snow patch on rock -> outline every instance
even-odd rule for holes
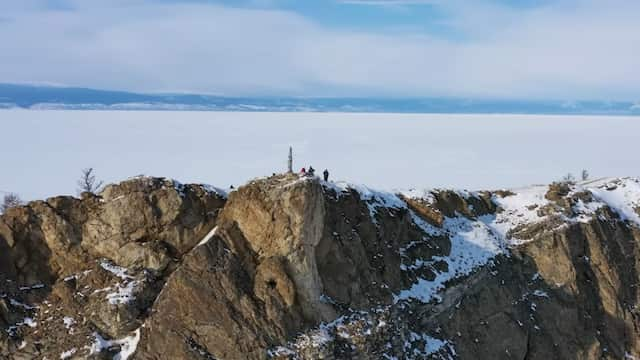
[[[123,267],[118,266],[106,261],[102,261],[100,265],[103,269],[107,271],[124,280],[131,279],[133,279],[133,277],[127,274],[127,269]]]
[[[139,328],[134,331],[133,335],[128,336],[122,339],[114,340],[106,340],[99,333],[94,333],[94,342],[90,348],[90,355],[97,354],[106,349],[109,349],[117,345],[121,349],[113,358],[113,360],[127,360],[136,351],[141,335],[141,330]]]
[[[75,321],[72,317],[65,316],[63,319],[63,322],[66,329],[70,329],[76,322]]]
[[[583,185],[586,190],[590,191],[596,200],[608,206],[618,214],[622,220],[628,221],[640,227],[640,179],[634,178],[623,178],[621,179],[607,179]]]
[[[451,345],[448,341],[438,339],[430,336],[426,334],[419,334],[411,331],[409,338],[405,343],[405,349],[409,349],[413,348],[413,355],[421,358],[430,356],[438,352],[447,346],[453,351],[453,347]],[[421,342],[425,345],[422,348],[411,345],[417,342]]]
[[[77,350],[76,348],[73,348],[69,350],[64,352],[60,355],[60,359],[67,359],[71,357],[75,354]]]
[[[29,327],[33,328],[37,327],[37,323],[33,318],[29,317],[25,317],[21,322],[17,323],[18,326],[22,326],[25,325]]]
[[[218,195],[218,196],[223,198],[226,199],[228,198],[228,193],[227,191],[217,187],[207,184],[200,184],[200,185],[206,192]]]
[[[403,209],[407,208],[406,203],[397,195],[391,192],[375,190],[364,185],[356,184],[345,182],[326,182],[322,181],[323,188],[334,190],[338,197],[342,196],[353,191],[357,192],[361,200],[365,202],[369,210],[370,217],[375,224],[378,224],[376,217],[379,208]]]
[[[139,285],[139,281],[129,281],[124,283],[124,285],[120,284],[116,284],[116,291],[107,294],[106,298],[110,304],[115,305],[121,304],[125,304],[129,303],[135,299],[134,292]]]
[[[424,266],[440,261],[445,261],[448,265],[446,271],[437,272],[435,280],[431,281],[421,278],[409,288],[401,291],[395,298],[395,302],[407,299],[417,299],[424,302],[428,302],[434,299],[440,300],[438,292],[445,288],[447,282],[458,277],[468,275],[477,268],[486,264],[497,255],[508,252],[504,239],[485,223],[460,216],[455,218],[445,218],[442,229],[438,229],[424,222],[416,222],[427,234],[432,234],[436,231],[443,235],[448,235],[451,242],[451,250],[449,256],[437,256],[429,261],[424,262]]]
[[[542,221],[546,218],[539,215],[538,210],[549,203],[545,196],[549,189],[547,185],[542,185],[512,190],[510,195],[500,196],[494,195],[491,200],[503,210],[494,215],[489,215],[482,217],[483,221],[496,232],[510,245],[518,245],[524,243],[524,240],[511,237],[510,232],[514,229],[518,227]]]
[[[212,237],[216,234],[218,227],[216,226],[208,233],[205,236],[197,245],[198,246],[204,245],[210,241]]]

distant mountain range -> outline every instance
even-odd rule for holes
[[[232,97],[194,94],[149,94],[80,88],[32,85],[0,84],[0,109],[20,108],[28,109],[81,110],[173,110],[196,111],[255,111],[282,112],[371,112],[394,113],[497,113],[520,114],[564,114],[587,115],[640,115],[640,102],[620,101],[582,101],[494,100],[451,98],[305,98],[291,97]]]

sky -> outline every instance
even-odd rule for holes
[[[483,115],[296,113],[93,111],[0,110],[0,123],[7,132],[0,147],[0,190],[18,193],[23,199],[34,200],[62,194],[76,195],[76,184],[82,168],[93,167],[98,178],[110,183],[141,174],[175,178],[182,182],[206,183],[222,188],[244,184],[250,179],[285,171],[289,146],[293,146],[295,170],[312,165],[320,173],[327,167],[333,180],[343,180],[385,190],[442,187],[474,190],[508,188],[547,183],[558,180],[570,172],[577,176],[586,168],[593,178],[621,176],[640,176],[637,155],[640,151],[640,121],[635,117],[609,116]]]
[[[640,1],[628,0],[289,0],[0,0],[0,82],[74,86],[143,92],[184,92],[239,96],[323,96],[452,97],[583,100],[640,100]]]

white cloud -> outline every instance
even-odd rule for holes
[[[565,0],[559,4],[525,11],[493,5],[452,2],[447,7],[452,16],[446,24],[467,35],[469,41],[455,41],[417,33],[378,33],[327,28],[292,12],[263,9],[241,9],[202,4],[153,3],[141,0],[130,1],[76,0],[69,2],[74,11],[42,10],[39,1],[31,0],[20,7],[1,0],[5,21],[0,22],[0,82],[37,81],[140,91],[169,91],[176,90],[232,94],[354,95],[436,95],[565,98],[611,98],[636,99],[640,89],[640,72],[636,71],[640,58],[640,25],[635,16],[640,10],[640,3],[614,0],[610,2]]]
[[[339,3],[358,5],[373,5],[378,6],[401,5],[413,5],[432,4],[436,4],[441,2],[437,0],[340,0]]]

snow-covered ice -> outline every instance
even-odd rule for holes
[[[226,189],[231,185],[237,186],[256,176],[267,176],[286,169],[286,158],[289,146],[293,147],[295,169],[312,165],[320,172],[326,167],[330,172],[330,179],[361,183],[385,190],[434,187],[482,189],[509,188],[558,180],[568,172],[578,173],[585,167],[594,176],[638,176],[636,153],[640,153],[640,143],[636,140],[640,129],[639,118],[608,116],[479,115],[303,113],[275,113],[104,111],[36,111],[0,110],[3,129],[12,134],[30,134],[31,141],[25,142],[23,137],[11,136],[4,139],[3,170],[20,176],[0,177],[0,190],[18,192],[24,199],[38,199],[60,194],[75,194],[75,182],[80,164],[100,164],[96,169],[97,176],[107,182],[116,182],[136,174],[174,177],[185,183],[207,183]],[[58,147],[60,138],[65,139],[65,148]],[[48,178],[44,184],[39,180],[44,172]],[[590,145],[604,143],[606,147]]]

